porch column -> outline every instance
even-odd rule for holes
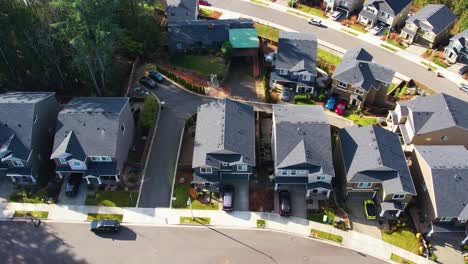
[[[90,184],[90,181],[88,177],[86,177],[88,176],[84,177],[88,185]]]
[[[31,175],[29,176],[33,183],[36,183],[36,179]]]
[[[16,180],[14,176],[7,176],[10,177],[13,183],[17,182],[16,181]]]
[[[382,210],[380,214],[380,217],[383,217],[386,211]]]
[[[396,212],[396,217],[399,217],[402,211],[403,210],[398,210],[397,214]]]
[[[63,179],[63,175],[61,174],[62,173],[57,171],[56,173],[60,179]]]
[[[115,179],[116,182],[120,182],[118,175],[114,175]]]
[[[468,241],[468,235],[466,235],[466,236],[462,242],[462,244],[466,244]]]
[[[431,222],[431,229],[427,235],[427,237],[431,237],[431,236],[434,232],[433,227]]]

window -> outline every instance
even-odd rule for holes
[[[213,168],[208,168],[204,167],[206,168],[200,168],[200,173],[205,174],[211,174],[213,172],[212,169]]]
[[[287,75],[288,74],[288,70],[286,70],[280,69],[279,73],[281,74],[279,75]]]
[[[355,89],[355,93],[359,95],[363,95],[364,93],[365,92],[359,89]]]
[[[34,115],[33,120],[34,125],[35,124],[37,120],[37,115]]]
[[[112,158],[107,156],[92,156],[90,157],[92,161],[99,162],[103,161],[104,162],[108,162],[112,161]]]
[[[450,222],[452,219],[452,217],[441,217],[440,220],[440,222]]]
[[[337,87],[346,88],[347,87],[346,83],[344,83],[340,81],[340,83],[339,81],[337,85],[339,86]]]
[[[303,81],[309,81],[310,79],[310,77],[305,75],[303,75],[302,78]]]
[[[247,165],[237,165],[237,171],[247,171],[248,167],[247,169]]]
[[[291,170],[290,173],[291,176],[296,176],[297,173],[296,170]]]
[[[102,161],[111,162],[112,160],[112,158],[107,156],[103,156],[105,157],[101,157]]]
[[[82,165],[83,164],[79,161],[73,161],[73,165],[76,167],[81,167]]]
[[[229,164],[225,162],[223,162],[222,161],[221,166],[225,167],[229,166]]]
[[[358,188],[370,188],[372,185],[372,183],[368,182],[363,182],[358,184]]]
[[[287,176],[288,172],[285,170],[281,170],[280,173],[282,176]]]
[[[175,16],[175,12],[171,12],[171,16]]]
[[[121,130],[124,135],[125,131],[125,127],[122,123]]]
[[[319,176],[317,176],[317,180],[322,181],[323,181],[327,178],[323,175]]]
[[[442,135],[441,140],[446,141],[448,141],[448,136],[443,136]]]
[[[23,167],[24,166],[22,162],[22,161],[17,160],[13,160],[12,163],[14,167]]]
[[[63,164],[67,164],[67,162],[65,158],[59,158],[60,163]]]
[[[312,192],[313,193],[318,193],[318,190],[317,189],[313,189]]]
[[[405,195],[403,194],[394,194],[392,198],[393,199],[404,199]]]
[[[422,188],[424,192],[427,192],[427,187],[424,181],[422,184]]]
[[[462,223],[466,223],[467,221],[467,219],[462,219],[464,220],[460,219],[459,222]]]

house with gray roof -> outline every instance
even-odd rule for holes
[[[439,4],[429,4],[407,19],[405,26],[402,30],[401,35],[402,40],[408,44],[412,44],[415,43],[428,48],[434,48],[448,39],[451,30],[455,24],[457,17],[447,6]]]
[[[197,188],[207,190],[218,193],[225,182],[234,181],[248,181],[252,174],[256,163],[255,156],[255,120],[253,107],[249,105],[228,99],[223,99],[204,104],[198,107],[197,113],[192,166],[194,171],[192,182]]]
[[[333,189],[332,184],[332,180],[335,175],[333,165],[331,139],[331,128],[322,106],[273,105],[272,149],[274,164],[275,190],[301,191],[304,195],[304,199],[316,205],[318,201],[328,200]]]
[[[343,190],[348,200],[361,200],[374,199],[380,207],[380,217],[398,217],[402,211],[404,211],[407,205],[416,194],[416,192],[398,136],[391,132],[377,126],[373,125],[362,127],[354,126],[345,128],[340,130],[334,156],[337,179],[342,182]]]
[[[399,134],[406,149],[410,151],[414,145],[463,145],[468,148],[468,102],[443,93],[429,96],[419,97],[410,101],[402,102],[397,102],[397,106],[394,110],[390,111],[387,117],[387,128],[391,131]]]
[[[416,146],[412,154],[411,159],[412,163],[411,170],[417,190],[418,194],[416,201],[419,219],[415,221],[420,227],[421,232],[426,233],[430,236],[436,236],[441,233],[461,233],[463,238],[460,241],[463,245],[468,243],[468,179],[468,150],[463,146],[450,145],[442,146]]]
[[[325,7],[327,11],[334,11],[336,10],[344,12],[346,16],[347,17],[354,13],[358,12],[362,9],[364,1],[365,0],[324,0]]]
[[[449,44],[444,50],[444,55],[447,60],[452,63],[458,62],[458,61],[465,64],[468,64],[468,29],[467,29],[462,32],[456,35],[451,38]]]
[[[167,19],[169,25],[175,22],[190,20],[197,20],[199,13],[199,6],[197,0],[165,0],[166,9]]]
[[[14,183],[23,184],[35,184],[38,180],[42,183],[46,183],[48,179],[49,171],[48,157],[51,152],[51,143],[53,139],[53,130],[57,116],[57,104],[54,92],[12,92],[10,93],[0,94],[0,154],[1,159],[0,166],[0,175],[3,177],[9,177]]]
[[[367,0],[364,4],[363,10],[359,13],[358,22],[365,25],[374,26],[378,23],[383,24],[391,28],[397,27],[403,24],[407,17],[410,10],[412,0]]]
[[[362,48],[348,50],[332,76],[332,86],[331,93],[339,100],[345,100],[351,105],[361,108],[366,105],[371,105],[380,106],[384,105],[388,88],[394,77],[395,71],[385,66],[373,62],[373,56]]]
[[[317,39],[314,33],[304,33],[280,31],[279,35],[277,52],[276,57],[275,68],[270,77],[270,87],[273,87],[277,84],[283,85],[294,89],[298,93],[313,93],[317,76],[316,62],[317,56]]]
[[[133,143],[134,131],[134,121],[130,105],[129,98],[105,97],[75,97],[59,112],[56,125],[55,136],[51,158],[56,164],[56,174],[59,178],[70,177],[85,178],[88,184],[97,183],[115,184],[121,181],[119,177],[127,160],[128,153]]]

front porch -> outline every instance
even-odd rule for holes
[[[15,168],[1,169],[0,174],[2,174],[7,177],[9,177],[14,184],[23,185],[31,185],[36,184],[36,179],[32,174],[31,168],[27,168],[21,167],[23,168]]]
[[[277,84],[280,85],[293,89],[296,93],[301,94],[308,93],[313,94],[315,87],[310,83],[301,82],[296,80],[291,80],[286,78],[279,75],[274,72],[272,72],[270,78],[270,87],[274,89],[274,88]]]

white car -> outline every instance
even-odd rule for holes
[[[322,25],[322,21],[320,19],[316,18],[311,18],[308,22],[309,24],[317,26],[321,26]]]
[[[377,25],[371,29],[371,33],[375,35],[377,35],[381,32],[383,31],[384,27],[381,25]]]
[[[468,84],[461,83],[459,86],[459,90],[460,90],[468,94]]]
[[[342,13],[340,11],[336,11],[332,13],[331,18],[336,21],[337,20],[341,17]]]

